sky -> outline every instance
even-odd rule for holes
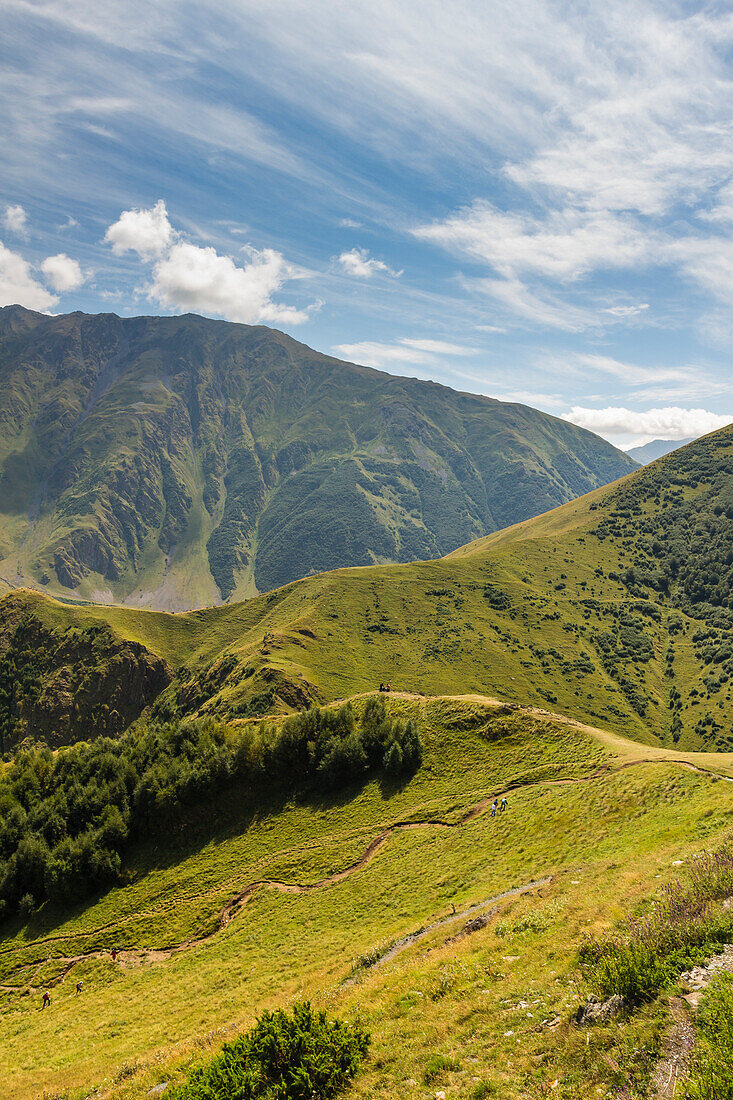
[[[113,4],[103,0],[0,0],[0,305],[18,303],[44,312],[194,313],[281,328],[314,348],[349,360],[536,407],[587,427],[625,448],[656,438],[680,440],[733,421],[733,5],[515,0],[162,0]]]

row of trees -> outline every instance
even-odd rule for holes
[[[29,912],[44,900],[79,898],[119,880],[128,846],[154,825],[172,824],[181,818],[184,807],[201,803],[233,783],[255,790],[266,786],[296,792],[339,789],[379,771],[398,778],[415,771],[422,761],[422,745],[416,724],[389,717],[382,699],[370,699],[359,718],[349,703],[337,709],[311,708],[280,723],[262,723],[235,730],[210,718],[137,726],[118,739],[101,738],[92,742],[81,742],[53,753],[43,744],[22,750],[0,777],[0,908]]]

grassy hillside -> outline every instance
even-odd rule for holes
[[[287,798],[234,788],[211,807],[161,831],[134,852],[126,883],[87,907],[43,910],[27,922],[5,923],[0,951],[0,1096],[22,1100],[42,1094],[78,1098],[102,1092],[112,1100],[140,1098],[161,1081],[179,1081],[186,1067],[204,1059],[263,1009],[306,996],[339,1015],[358,1016],[372,1035],[371,1053],[350,1095],[414,1099],[441,1089],[459,1098],[611,1095],[622,1083],[637,1098],[651,1072],[665,1016],[664,1001],[644,1007],[620,1024],[583,1034],[568,1019],[587,989],[577,969],[577,949],[587,934],[606,927],[682,872],[678,865],[730,832],[733,786],[702,769],[709,761],[659,748],[651,750],[597,731],[475,697],[424,699],[406,696],[389,700],[392,713],[417,719],[425,745],[424,764],[410,781],[391,786],[379,778],[328,797]],[[509,811],[491,818],[488,803],[505,792]],[[52,1009],[39,1011],[41,989],[51,989]],[[464,925],[478,911],[489,917],[468,933]],[[733,756],[719,755],[719,770],[733,773]],[[408,944],[401,938],[425,930]]]
[[[341,566],[438,557],[471,539],[550,508],[635,468],[632,460],[587,431],[529,408],[456,392],[433,383],[395,377],[324,356],[276,331],[195,317],[122,319],[114,315],[49,317],[12,307],[0,310],[0,581],[9,587],[26,584],[76,598],[171,609],[188,608],[252,595],[302,576]]]
[[[535,519],[481,539],[437,561],[333,571],[305,579],[240,604],[175,615],[112,607],[63,605],[33,593],[18,593],[0,604],[0,619],[22,607],[55,631],[108,624],[120,635],[146,647],[177,672],[154,706],[161,718],[203,713],[230,719],[342,697],[389,680],[394,688],[431,693],[480,692],[550,709],[648,743],[664,743],[692,750],[733,746],[732,713],[733,629],[731,605],[733,513],[733,432],[726,428],[618,482]]]

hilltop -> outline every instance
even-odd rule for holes
[[[158,695],[152,712],[162,718],[204,713],[230,720],[301,707],[372,689],[381,680],[405,690],[432,693],[478,692],[544,708],[650,743],[662,743],[692,749],[733,747],[731,724],[733,661],[732,595],[733,571],[733,429],[726,428],[620,480],[546,514],[473,542],[440,560],[334,571],[306,578],[240,604],[175,615],[96,606],[74,608],[28,592],[8,596],[0,607],[8,638],[11,624],[29,612],[54,631],[108,627],[120,638],[137,643],[166,663],[172,682]]]
[[[0,311],[0,580],[9,588],[26,585],[79,599],[175,610],[245,598],[307,575],[342,566],[436,558],[472,539],[552,508],[635,468],[634,461],[588,431],[524,406],[457,392],[431,382],[396,377],[320,354],[275,330],[189,316],[120,318],[113,314],[48,316],[9,306]]]

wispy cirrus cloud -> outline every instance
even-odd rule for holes
[[[139,237],[151,301],[165,309],[197,308],[223,315],[299,324],[308,311],[282,301],[297,272],[307,267],[330,307],[314,320],[308,342],[351,347],[354,331],[371,333],[366,354],[384,364],[423,354],[426,374],[440,372],[441,354],[411,348],[393,332],[467,332],[486,352],[502,344],[515,392],[554,393],[556,383],[535,377],[538,349],[550,348],[569,365],[580,351],[608,359],[560,371],[570,405],[592,406],[585,382],[592,379],[608,408],[652,400],[655,407],[704,405],[714,386],[704,372],[666,365],[670,351],[692,364],[718,340],[716,375],[727,378],[733,292],[731,229],[733,222],[733,21],[726,6],[611,0],[601,6],[544,0],[458,0],[449,7],[437,0],[357,0],[345,6],[322,0],[213,0],[205,12],[189,0],[142,3],[7,0],[0,96],[8,108],[0,113],[7,201],[28,209],[37,245],[37,210],[47,205],[56,235],[68,214],[82,225],[27,257],[31,278],[48,294],[39,265],[46,253],[67,254],[86,233],[82,270],[96,270],[80,301],[93,309],[101,293],[133,305],[140,251],[121,246],[135,237],[134,215],[152,211],[160,193],[177,212],[172,238]],[[102,248],[99,237],[121,209],[131,217]],[[255,251],[236,253],[229,235],[244,226]],[[368,241],[369,251],[347,247],[353,239]],[[643,326],[645,342],[631,343]]]
[[[365,365],[379,368],[403,364],[418,364],[428,362],[435,357],[459,358],[475,356],[478,352],[476,348],[448,341],[425,338],[402,338],[394,343],[371,341],[363,341],[355,343],[336,345],[333,349],[337,354],[349,360]]]

